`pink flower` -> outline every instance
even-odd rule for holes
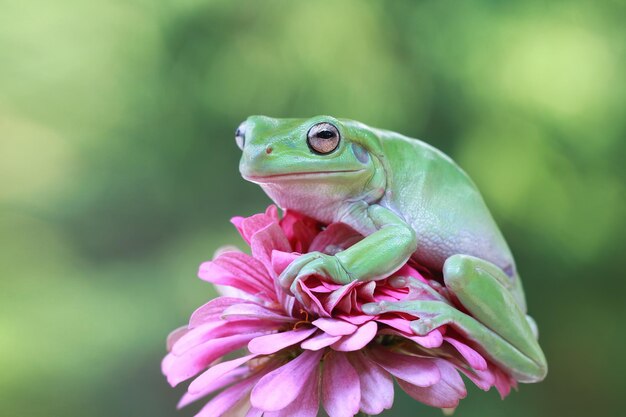
[[[163,360],[162,369],[172,387],[195,376],[178,407],[216,393],[196,416],[244,415],[250,417],[316,417],[320,402],[330,417],[350,417],[360,412],[376,415],[392,407],[394,396],[393,379],[413,398],[432,407],[454,408],[467,393],[459,372],[486,391],[494,385],[504,398],[516,382],[473,349],[468,342],[451,328],[442,325],[424,336],[416,336],[408,326],[416,317],[398,313],[386,313],[374,316],[364,314],[360,306],[373,302],[402,300],[406,298],[455,302],[454,298],[436,281],[427,279],[412,265],[408,264],[385,280],[337,285],[312,276],[300,281],[301,303],[277,285],[277,277],[300,254],[315,251],[333,254],[350,246],[364,238],[347,226],[338,223],[325,226],[296,213],[288,212],[280,220],[276,207],[270,206],[265,213],[246,218],[236,217],[232,221],[251,248],[251,255],[235,250],[221,250],[214,259],[200,265],[199,278],[217,285],[224,295],[208,302],[193,313],[187,326],[172,333],[168,339],[168,354]]]

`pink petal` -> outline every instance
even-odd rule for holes
[[[280,226],[289,240],[294,250],[295,250],[301,253],[309,252],[309,247],[311,242],[320,231],[320,225],[314,220],[297,213],[287,210],[285,213],[283,218],[280,222]]]
[[[341,287],[341,285],[330,283],[325,281],[321,281],[317,276],[310,276],[306,278],[306,285],[312,292],[316,293],[325,294],[330,293]]]
[[[357,286],[355,286],[347,295],[340,299],[335,306],[330,310],[334,310],[337,312],[341,312],[348,315],[357,304]],[[328,299],[330,300],[333,295],[332,292]]]
[[[177,359],[172,353],[170,353],[165,356],[161,362],[161,370],[164,375],[168,375],[167,374],[175,363]]]
[[[183,326],[178,328],[173,331],[168,335],[166,343],[167,351],[170,352],[175,343],[186,334],[189,332],[189,328],[187,326]]]
[[[251,353],[262,354],[269,354],[274,353],[287,347],[298,343],[310,336],[316,331],[316,327],[304,327],[295,330],[277,333],[261,336],[251,340],[248,345],[248,349]]]
[[[332,349],[339,351],[352,351],[361,349],[365,346],[376,336],[377,330],[377,325],[375,321],[370,321],[357,329],[352,335],[344,336],[338,341],[332,345]]]
[[[331,282],[324,280],[319,280],[319,282],[320,286],[326,289],[326,291],[316,288],[316,291],[329,292],[335,291],[343,286],[342,284],[339,284]]]
[[[344,298],[344,297],[349,296],[350,292],[361,282],[357,281],[352,281],[351,283],[344,285],[338,289],[334,291],[329,295],[324,303],[324,308],[330,315],[335,308]],[[344,309],[343,312],[347,312]]]
[[[287,238],[277,223],[272,223],[257,231],[251,238],[250,245],[252,256],[262,262],[270,274],[273,273],[271,262],[271,255],[273,250],[278,250],[284,252],[291,252],[291,247]]]
[[[394,273],[394,276],[409,276],[418,279],[423,282],[428,284],[428,281],[414,268],[407,264],[404,265],[404,266]]]
[[[445,337],[444,340],[446,341],[456,348],[456,349],[467,361],[472,368],[482,371],[487,370],[487,363],[483,357],[478,352],[471,348],[467,345],[453,338],[449,337]]]
[[[511,392],[511,387],[515,387],[516,385],[514,380],[498,368],[494,367],[493,372],[495,379],[494,384],[502,399],[503,399]]]
[[[186,351],[209,340],[234,335],[255,332],[277,330],[279,325],[273,322],[261,320],[242,320],[240,321],[222,321],[209,323],[195,328],[187,333],[177,341],[172,350],[175,355],[180,356]]]
[[[324,332],[321,332],[315,336],[308,339],[301,343],[301,348],[316,351],[329,346],[341,339],[341,336],[332,336]]]
[[[463,373],[469,379],[479,388],[487,392],[495,383],[495,377],[493,373],[488,369],[484,371],[476,370],[471,370],[467,369],[467,365],[463,362],[459,360],[458,363],[454,362],[454,364],[458,371]]]
[[[405,333],[409,334],[409,335],[413,333],[410,326],[411,320],[407,320],[406,318],[402,317],[386,315],[384,317],[380,317],[375,320],[380,323],[381,323]]]
[[[236,227],[244,240],[249,244],[252,236],[269,224],[275,223],[279,220],[275,216],[274,218],[275,211],[270,209],[271,205],[266,211],[266,213],[256,214],[247,218],[239,217],[233,217],[230,222]]]
[[[350,354],[349,358],[359,376],[361,395],[360,408],[365,414],[374,415],[379,415],[383,410],[392,408],[394,397],[394,393],[393,380],[391,375],[374,362],[370,360],[359,351]]]
[[[241,290],[237,288],[225,285],[213,284],[213,286],[217,293],[221,296],[240,298],[246,300],[257,302],[263,301],[263,297],[259,297],[257,296]],[[267,298],[264,299],[267,300]]]
[[[242,237],[247,242],[245,243],[249,243],[249,240],[244,236],[243,225],[245,218],[241,216],[235,216],[230,219],[231,224],[233,224],[236,228]]]
[[[298,253],[288,252],[284,252],[276,250],[273,250],[271,254],[271,259],[272,267],[276,274],[279,275],[300,255]]]
[[[321,351],[316,352],[306,350],[297,357],[281,367],[264,376],[257,384],[252,391],[251,398],[252,405],[258,408],[268,411],[277,411],[283,409],[296,399],[305,386],[314,370],[318,368],[322,353]]]
[[[310,276],[298,281],[297,284],[300,290],[300,294],[302,298],[302,303],[306,310],[313,313],[323,317],[330,317],[330,313],[325,310],[324,307],[317,296],[309,287]]]
[[[251,407],[246,414],[245,417],[262,417],[264,412],[264,411],[255,407]]]
[[[246,396],[254,384],[259,378],[258,374],[228,388],[217,395],[202,408],[195,417],[219,417],[228,411]]]
[[[455,408],[458,404],[459,400],[466,396],[466,391],[461,378],[453,366],[443,359],[432,359],[436,361],[442,376],[441,380],[437,383],[428,387],[419,387],[411,384],[401,379],[398,379],[399,386],[413,398],[423,403],[434,407],[445,408]]]
[[[199,399],[225,387],[241,379],[251,373],[250,369],[245,367],[235,369],[228,373],[227,373],[216,379],[211,380],[201,391],[195,392],[188,392],[182,397],[177,406],[179,409],[184,407]]]
[[[349,335],[353,333],[357,330],[357,326],[342,320],[339,320],[331,318],[319,318],[311,323],[315,326],[332,336],[340,336]]]
[[[440,347],[443,343],[443,338],[442,334],[439,329],[435,329],[426,335],[424,336],[418,336],[413,334],[409,334],[399,331],[392,329],[383,329],[378,333],[383,335],[388,334],[400,336],[413,341],[422,346],[426,348],[435,348]]]
[[[225,311],[222,312],[222,318],[227,319],[231,319],[235,317],[247,317],[260,319],[281,322],[296,322],[294,318],[284,315],[280,312],[268,309],[256,304],[251,304],[239,304],[228,307]]]
[[[318,413],[319,403],[318,381],[319,377],[319,370],[316,366],[307,381],[306,381],[297,401],[293,401],[288,406],[278,411],[266,412],[263,417],[316,417]]]
[[[361,394],[359,376],[347,359],[345,354],[332,352],[325,358],[322,382],[322,402],[326,411],[330,417],[353,417],[359,410],[359,406],[361,399]]]
[[[262,263],[250,256],[244,253],[236,251],[224,252],[212,261],[201,263],[198,275],[203,280],[216,284],[230,286],[255,296],[260,296],[266,299],[270,299],[273,294],[273,284],[272,277],[269,276]]]
[[[217,339],[213,339],[191,349],[180,356],[174,356],[173,354],[171,359],[167,360],[167,368],[163,370],[167,377],[168,382],[173,386],[195,375],[206,368],[210,363],[232,351],[246,346],[249,341],[255,337],[262,335],[264,333],[248,333],[250,334],[235,335]]]
[[[346,321],[355,325],[360,326],[368,322],[376,319],[376,317],[368,315],[360,314],[337,314],[333,317]]]
[[[370,281],[359,287],[358,287],[357,291],[359,299],[362,300],[362,303],[366,303],[375,301],[374,297],[374,293],[377,286],[375,281]]]
[[[216,380],[220,380],[230,374],[234,370],[245,363],[259,355],[253,354],[224,362],[218,363],[205,371],[189,385],[188,390],[189,394],[196,394],[205,391],[214,384]]]
[[[317,251],[333,255],[337,253],[338,251],[343,250],[363,239],[363,236],[350,227],[343,223],[332,223],[323,231],[318,234],[310,245],[309,251]]]
[[[195,310],[190,319],[189,327],[193,328],[214,320],[221,320],[221,315],[224,310],[232,305],[244,303],[250,303],[250,301],[245,299],[229,297],[219,297],[212,300]]]
[[[280,221],[280,217],[279,215],[277,206],[273,204],[272,204],[267,207],[265,211],[265,215],[271,218],[274,222],[278,222]]]
[[[435,361],[431,358],[426,358],[409,355],[400,354],[384,348],[377,348],[369,350],[368,354],[372,360],[397,378],[404,380],[413,385],[424,387],[432,386],[441,380],[441,374]]]
[[[172,346],[171,350],[175,355],[180,356],[184,351],[210,339],[211,337],[206,338],[202,341],[202,337],[205,333],[211,335],[212,331],[217,328],[223,326],[224,321],[212,321],[192,329],[188,329],[184,335],[180,336]],[[169,342],[169,336],[168,338],[168,344]]]

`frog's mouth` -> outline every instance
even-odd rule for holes
[[[333,176],[339,174],[345,174],[362,172],[365,169],[354,169],[350,170],[333,170],[319,171],[299,172],[281,173],[261,175],[243,175],[245,179],[253,182],[260,183],[273,182],[283,180],[291,180],[315,178],[326,176]]]

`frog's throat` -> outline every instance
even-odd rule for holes
[[[285,180],[295,180],[311,178],[312,179],[336,174],[357,173],[365,171],[364,169],[354,169],[352,170],[342,170],[322,171],[300,172],[282,173],[266,175],[244,175],[244,178],[249,181],[256,183],[270,183]]]

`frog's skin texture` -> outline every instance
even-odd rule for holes
[[[380,279],[396,271],[411,258],[421,265],[443,272],[443,281],[472,315],[465,314],[442,301],[410,301],[367,305],[365,311],[368,315],[386,311],[408,312],[421,318],[411,323],[415,334],[423,334],[443,324],[451,325],[474,341],[483,353],[521,382],[538,382],[546,376],[547,367],[544,355],[538,343],[535,322],[527,315],[525,297],[511,252],[474,183],[449,157],[426,143],[392,132],[369,127],[359,122],[322,116],[305,119],[277,119],[252,115],[237,130],[237,142],[243,152],[239,170],[245,179],[257,183],[279,207],[300,212],[325,223],[344,222],[367,238],[334,256],[316,252],[303,255],[291,264],[279,278],[281,284],[298,297],[298,280],[312,274],[319,274],[339,283]],[[419,282],[407,277],[400,285],[419,286]]]

